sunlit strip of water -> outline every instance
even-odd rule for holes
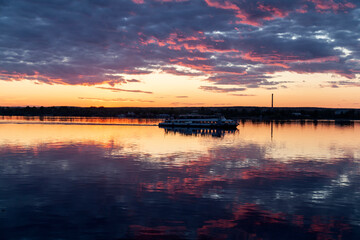
[[[80,122],[46,122],[38,121],[40,122],[34,121],[0,121],[0,124],[28,124],[55,125],[91,125],[110,126],[156,126],[159,124],[132,124],[114,123],[98,123]]]

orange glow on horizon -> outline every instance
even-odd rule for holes
[[[88,107],[92,106],[117,107],[168,107],[237,106],[250,106],[269,107],[271,103],[271,94],[274,93],[274,107],[317,107],[340,108],[360,108],[360,98],[358,86],[341,86],[337,88],[330,87],[328,82],[334,81],[334,74],[298,74],[287,72],[270,75],[272,78],[268,80],[278,84],[267,86],[261,86],[257,88],[251,88],[241,91],[247,85],[214,85],[207,81],[205,76],[192,77],[180,76],[158,72],[146,75],[134,75],[128,76],[142,81],[131,83],[114,85],[114,90],[111,90],[112,86],[106,85],[85,86],[79,85],[65,85],[55,84],[51,85],[28,80],[18,81],[0,81],[0,88],[2,89],[0,97],[0,106],[71,106]],[[222,89],[238,88],[238,91],[225,92],[221,93],[201,90],[200,86],[215,86]],[[337,76],[335,81],[346,81],[345,77]],[[116,89],[123,89],[126,91],[116,91]],[[143,92],[150,92],[153,94],[147,94]]]

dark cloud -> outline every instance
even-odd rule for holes
[[[126,80],[126,82],[137,83],[142,82],[140,80],[134,79],[129,79],[131,80]]]
[[[47,1],[43,0],[31,1],[0,1],[0,79],[5,81],[27,79],[50,84],[72,84],[93,85],[106,83],[112,86],[135,82],[139,80],[128,80],[117,74],[148,74],[154,71],[161,71],[172,74],[187,76],[205,76],[209,82],[216,84],[241,85],[241,87],[261,87],[271,82],[269,74],[284,71],[300,73],[333,73],[353,80],[360,71],[360,52],[359,48],[360,30],[360,9],[356,0],[331,1],[323,0],[265,0],[261,1],[209,0],[188,1],[182,0],[137,0]]]
[[[270,79],[270,77],[255,73],[254,74],[248,73],[248,74],[240,76],[239,75],[227,74],[217,74],[208,78],[207,77],[207,81],[217,84],[224,85],[244,85],[242,86],[256,85],[257,87],[262,84],[265,84],[269,81],[266,79]]]

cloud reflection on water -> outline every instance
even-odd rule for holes
[[[47,126],[42,129],[41,138],[28,138],[25,145],[21,140],[17,141],[16,132],[5,132],[0,141],[0,228],[4,239],[36,238],[40,239],[59,238],[102,238],[109,239],[140,238],[151,239],[159,237],[173,239],[199,239],[206,237],[213,239],[339,239],[356,239],[359,233],[360,210],[358,203],[360,199],[359,180],[359,159],[356,154],[358,150],[340,142],[336,145],[329,141],[316,137],[323,130],[337,132],[333,127],[324,127],[314,131],[312,126],[287,125],[275,131],[277,137],[275,143],[253,133],[265,133],[266,125],[245,125],[240,126],[240,134],[227,134],[220,138],[207,138],[184,135],[165,135],[162,129],[147,127],[141,132],[135,131],[136,127],[121,128],[117,127],[88,127],[71,135],[74,128],[67,126]],[[326,149],[333,149],[335,155],[325,160],[321,149],[319,155],[309,158],[307,150],[314,151],[305,143],[299,146],[305,152],[301,156],[297,151],[295,157],[287,158],[294,142],[284,143],[281,136],[287,131],[301,132],[305,139],[317,141]],[[158,148],[148,151],[147,142],[153,140],[157,143],[167,143],[161,139],[189,144],[169,151]],[[199,144],[203,147],[194,153],[191,144]],[[43,136],[58,131],[63,130],[56,136]],[[30,132],[34,130],[34,126],[23,126]],[[344,131],[338,131],[349,137],[351,133]],[[358,128],[354,128],[351,134],[358,134]],[[287,153],[280,155],[281,149]],[[309,135],[312,130],[314,136]]]

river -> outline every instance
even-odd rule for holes
[[[148,119],[57,118],[11,117],[1,117],[0,125],[0,239],[278,239],[360,239],[360,122],[352,122],[340,125],[330,121],[308,122],[241,122],[236,131],[225,131],[190,129],[162,129],[157,126],[158,120]]]

